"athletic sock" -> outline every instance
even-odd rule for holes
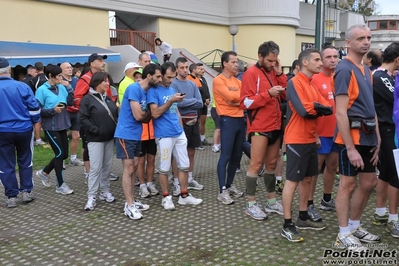
[[[182,198],[186,198],[188,195],[188,190],[181,190],[181,194],[180,195]]]
[[[299,211],[299,219],[303,221],[305,221],[309,218],[308,213],[307,211]]]
[[[283,228],[286,228],[292,225],[292,219],[291,218],[289,219],[284,219],[284,223]]]
[[[267,199],[267,203],[271,206],[275,204],[276,202],[276,198],[272,198],[274,199]]]
[[[188,172],[188,183],[192,182],[193,180],[193,172]]]
[[[397,213],[395,214],[390,214],[389,212],[389,215],[388,222],[395,221],[399,220],[398,219],[398,214]]]
[[[313,201],[314,200],[308,200],[308,205],[307,203],[308,207],[314,204]]]
[[[352,231],[356,229],[360,226],[360,220],[353,220],[349,219],[348,224],[350,231]]]
[[[140,189],[142,187],[146,187],[146,186],[145,182],[144,184],[140,184]]]
[[[329,194],[324,193],[323,198],[324,201],[327,202],[331,201],[331,193]]]
[[[70,159],[72,161],[76,159],[77,157],[77,155],[75,154],[71,154]]]
[[[343,227],[339,226],[339,235],[341,238],[350,234],[351,232],[350,228],[348,227],[350,226]]]
[[[147,182],[146,185],[147,187],[152,184],[154,183],[152,182]]]
[[[381,208],[376,208],[375,211],[379,216],[381,216],[385,215],[386,211],[387,213],[387,208],[385,207]]]
[[[201,142],[205,140],[205,135],[200,135],[201,141]]]
[[[276,176],[276,183],[277,185],[277,181],[282,181],[282,176]]]
[[[253,206],[255,203],[256,205],[256,201],[248,201],[248,206],[249,208]]]
[[[174,177],[173,182],[173,184],[176,185],[174,186],[179,185],[179,181],[178,178]]]

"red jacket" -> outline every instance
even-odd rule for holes
[[[254,66],[249,68],[244,74],[242,78],[242,85],[240,101],[241,109],[248,110],[247,129],[247,133],[256,132],[268,132],[281,129],[282,115],[280,108],[281,99],[286,99],[286,95],[284,91],[279,97],[271,97],[268,91],[274,86],[280,85],[285,88],[287,87],[287,78],[285,74],[277,76],[274,70],[267,72],[257,64]],[[251,117],[254,117],[253,121],[251,123]]]
[[[79,110],[80,102],[84,96],[88,93],[90,88],[89,83],[90,85],[91,77],[93,76],[93,72],[91,70],[79,78],[74,91],[74,105],[69,112],[78,112]],[[115,103],[117,99],[117,94],[116,96],[112,94],[112,91],[110,86],[109,86],[106,92],[107,96],[108,95]]]

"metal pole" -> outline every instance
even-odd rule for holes
[[[317,0],[316,11],[316,15],[315,34],[315,48],[320,50],[321,48],[321,20],[322,4],[322,0]]]
[[[232,51],[236,52],[235,43],[235,35],[232,35]]]

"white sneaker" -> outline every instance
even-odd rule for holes
[[[240,198],[239,197],[243,196],[244,193],[243,192],[238,190],[234,184],[230,184],[232,185],[227,189],[230,195],[236,198]]]
[[[112,202],[116,199],[115,198],[110,192],[101,192],[100,195],[100,200],[104,200],[108,202]]]
[[[162,199],[162,203],[161,204],[164,208],[166,210],[174,210],[175,208],[175,206],[172,200],[172,196],[168,195],[170,196],[167,196]]]
[[[334,247],[342,249],[347,249],[353,251],[361,252],[362,251],[367,251],[367,248],[362,245],[358,238],[354,236],[351,234],[342,237],[339,233],[334,244]]]
[[[192,181],[188,183],[188,189],[197,190],[203,190],[204,188],[204,186],[200,184],[195,180],[193,179]]]
[[[46,145],[47,143],[40,139],[38,141],[37,139],[34,143],[34,145]]]
[[[134,200],[134,202],[135,208],[139,210],[140,211],[144,211],[149,209],[150,207],[149,205],[145,204],[144,204],[141,202],[137,200]]]
[[[44,174],[43,171],[44,170],[40,170],[36,172],[36,175],[41,178],[42,184],[47,187],[50,187],[51,186],[49,178],[49,176]]]
[[[139,196],[140,194],[141,198],[145,198],[150,197],[150,192],[149,192],[147,187],[146,185],[142,186],[140,184],[139,192]]]
[[[198,199],[194,197],[190,194],[188,194],[188,196],[184,198],[180,196],[179,197],[178,204],[183,205],[189,205],[187,204],[193,205],[197,205],[201,203],[202,203],[203,200],[202,199]]]
[[[92,196],[90,196],[89,195],[88,200],[84,209],[85,210],[94,210],[94,208],[96,205],[96,198]]]
[[[135,182],[135,186],[140,186],[140,183],[138,178],[136,175]]]
[[[174,185],[173,190],[173,196],[177,196],[176,197],[180,195],[181,191],[180,186],[180,184],[176,184],[178,185]]]
[[[143,215],[141,213],[135,206],[135,204],[133,204],[130,206],[129,207],[125,201],[124,212],[124,214],[130,218],[131,219],[136,220],[141,219]]]
[[[212,152],[217,153],[221,150],[220,149],[218,146],[214,145],[212,148]]]
[[[70,189],[68,185],[64,182],[63,183],[60,187],[56,188],[56,193],[59,193],[65,195],[74,193],[74,190]]]
[[[217,198],[220,201],[224,204],[229,205],[234,203],[234,201],[230,196],[230,194],[228,190],[227,189],[223,189],[222,191],[223,192],[219,194]]]
[[[360,226],[358,228],[352,231],[351,230],[352,235],[364,243],[369,243],[371,244],[380,242],[380,237],[377,235],[372,234]]]
[[[70,165],[79,166],[83,166],[84,164],[82,161],[77,158],[76,157],[73,161],[71,158],[69,163]]]
[[[150,192],[151,196],[154,196],[159,194],[159,191],[158,191],[153,183],[151,183],[147,185],[148,191]]]

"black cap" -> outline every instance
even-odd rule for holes
[[[9,63],[7,59],[3,57],[0,57],[0,68],[5,68],[9,66]]]
[[[94,53],[90,55],[89,58],[88,62],[90,63],[96,60],[107,59],[107,55],[99,55],[96,53]]]

